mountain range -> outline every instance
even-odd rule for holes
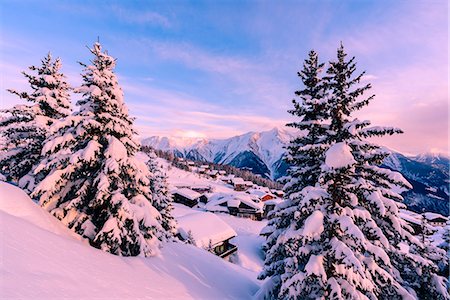
[[[243,169],[247,169],[266,178],[276,180],[285,175],[289,165],[283,160],[286,153],[285,148],[291,139],[295,137],[296,131],[286,128],[274,128],[268,131],[258,132],[250,132],[225,139],[183,138],[153,136],[142,140],[143,145],[170,152],[179,157],[197,161],[213,162],[219,164],[226,164]],[[433,154],[422,154],[415,156],[408,156],[391,150],[391,155],[385,160],[382,166],[399,172],[413,185],[413,189],[403,194],[406,206],[415,211],[423,210],[437,212],[445,215],[449,215],[449,156]]]

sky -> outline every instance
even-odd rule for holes
[[[91,53],[86,49],[99,39],[103,47],[118,60],[116,70],[130,112],[136,119],[135,125],[141,137],[156,135],[194,137],[223,138],[251,131],[260,131],[283,125],[293,119],[288,113],[295,91],[302,88],[297,74],[310,49],[317,50],[321,61],[326,62],[335,59],[337,46],[342,41],[349,55],[356,57],[358,72],[367,71],[364,82],[370,82],[376,95],[370,106],[359,112],[357,118],[371,120],[373,124],[401,127],[405,134],[384,138],[380,142],[386,146],[404,153],[439,152],[448,153],[448,2],[444,0],[417,1],[413,0],[297,1],[53,1],[14,1],[0,0],[0,64],[1,72],[0,95],[0,109],[22,102],[5,90],[10,88],[27,91],[28,85],[21,72],[31,65],[37,65],[48,51],[62,59],[64,72],[73,86],[80,86],[82,68],[77,62],[89,63]]]

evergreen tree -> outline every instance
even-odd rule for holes
[[[360,81],[364,73],[354,77],[356,66],[353,58],[347,61],[342,44],[338,51],[338,60],[330,63],[326,80],[330,95],[326,104],[330,119],[330,125],[323,142],[330,145],[324,155],[317,182],[291,193],[285,204],[277,207],[275,214],[285,217],[282,222],[273,224],[274,228],[267,241],[268,247],[265,266],[260,278],[270,277],[258,295],[268,298],[295,299],[408,299],[432,297],[445,299],[449,296],[445,288],[445,279],[436,275],[436,266],[428,259],[419,255],[418,248],[424,248],[418,239],[414,238],[398,215],[399,202],[403,198],[391,189],[395,186],[409,188],[409,184],[400,174],[377,167],[388,154],[377,145],[366,140],[371,137],[402,132],[396,128],[371,127],[369,122],[351,118],[352,113],[367,105],[374,96],[360,99],[371,85],[360,86]],[[428,287],[428,296],[424,292],[424,287]]]
[[[299,121],[286,124],[290,127],[296,128],[307,133],[295,138],[291,141],[287,149],[287,154],[286,161],[291,167],[288,171],[287,175],[283,180],[285,184],[284,188],[286,200],[274,211],[269,214],[269,222],[265,232],[270,232],[277,227],[277,232],[288,227],[298,204],[296,193],[305,187],[310,185],[314,185],[317,181],[320,174],[320,167],[322,163],[324,151],[327,147],[325,138],[328,126],[326,122],[327,118],[326,84],[321,77],[321,73],[325,64],[319,62],[317,53],[312,50],[309,54],[303,65],[303,69],[297,73],[304,87],[303,89],[295,92],[299,99],[292,99],[294,109],[287,111],[292,115],[298,117]],[[265,249],[271,248],[278,237],[278,233],[271,236],[263,247]]]
[[[299,97],[299,102],[295,97],[292,101],[294,109],[288,111],[292,116],[299,117],[299,121],[287,124],[286,125],[308,133],[303,135],[301,134],[290,142],[288,148],[286,162],[293,167],[288,170],[287,182],[284,188],[287,196],[298,191],[307,186],[314,186],[317,181],[320,174],[320,169],[323,159],[323,154],[327,147],[325,138],[328,127],[326,122],[328,118],[327,103],[327,86],[325,81],[321,77],[321,73],[325,64],[319,63],[317,53],[312,50],[309,54],[303,65],[303,69],[297,74],[305,88],[294,93]]]
[[[288,171],[288,175],[284,178],[285,184],[284,188],[285,200],[277,206],[269,215],[269,221],[265,231],[271,233],[262,248],[267,251],[266,256],[265,267],[259,278],[271,277],[262,294],[269,298],[275,298],[279,296],[281,285],[281,277],[285,272],[284,259],[294,256],[295,249],[287,249],[279,241],[292,225],[297,211],[301,205],[301,198],[299,192],[308,186],[314,186],[320,176],[320,168],[323,161],[324,152],[327,148],[326,139],[328,113],[327,108],[327,88],[321,74],[324,64],[319,62],[317,52],[310,51],[301,71],[297,73],[304,87],[303,89],[295,92],[299,99],[292,99],[294,109],[287,111],[300,120],[286,125],[306,132],[291,141],[288,147],[287,162],[291,167]]]
[[[32,66],[28,68],[36,74],[21,73],[27,78],[31,88],[31,93],[8,90],[8,91],[31,104],[17,105],[9,109],[2,110],[3,115],[0,119],[0,137],[3,141],[0,147],[0,172],[6,175],[9,179],[17,182],[22,188],[32,190],[34,183],[34,177],[31,170],[41,159],[41,152],[43,143],[50,132],[50,126],[56,121],[69,115],[71,106],[69,92],[70,88],[65,77],[61,72],[61,62],[59,58],[53,61],[50,52],[41,62],[41,67]]]
[[[351,118],[353,113],[368,105],[375,95],[359,100],[361,96],[372,87],[369,83],[360,87],[360,81],[365,72],[355,76],[356,65],[354,57],[347,61],[342,43],[337,52],[337,61],[331,62],[327,74],[332,96],[330,102],[331,123],[330,128],[332,142],[336,145],[340,144],[343,148],[347,147],[350,152],[354,162],[343,168],[328,168],[322,178],[322,185],[327,187],[327,192],[342,211],[338,213],[339,217],[348,214],[354,223],[369,243],[369,247],[373,249],[373,257],[381,272],[386,271],[390,276],[375,276],[369,277],[376,287],[375,292],[369,291],[369,296],[373,293],[381,298],[393,297],[401,295],[405,296],[403,289],[408,292],[407,296],[416,297],[423,299],[430,297],[436,299],[447,299],[449,295],[445,288],[445,278],[437,275],[438,269],[430,256],[424,255],[426,246],[414,237],[405,222],[399,218],[398,209],[403,198],[393,191],[393,187],[411,188],[410,184],[398,173],[378,167],[390,153],[374,143],[369,142],[367,138],[403,133],[399,129],[384,127],[373,127],[369,122]],[[353,210],[363,208],[368,217],[363,217],[349,214],[344,211],[349,207]],[[382,261],[377,258],[377,253],[387,253],[388,260]],[[349,247],[354,253],[359,246],[355,244],[355,248]],[[367,255],[370,250],[365,249],[361,254]],[[405,251],[403,245],[407,245],[409,251]],[[433,247],[429,253],[435,252]],[[380,232],[373,236],[374,231]],[[360,289],[366,295],[367,291]]]
[[[116,62],[114,58],[103,52],[99,43],[95,43],[91,51],[94,56],[91,65],[84,65],[83,82],[82,86],[74,91],[82,94],[83,98],[77,102],[80,110],[56,125],[54,135],[49,138],[43,149],[46,156],[34,172],[46,176],[36,187],[33,193],[43,207],[54,215],[70,228],[90,241],[93,246],[117,255],[130,256],[142,255],[147,256],[153,255],[158,252],[159,241],[157,237],[161,235],[160,213],[151,205],[151,196],[148,167],[134,156],[140,146],[134,138],[133,120],[129,115],[123,99],[123,93],[118,83],[114,70]]]
[[[169,191],[167,180],[167,176],[157,162],[157,157],[154,151],[152,149],[149,153],[149,159],[147,163],[151,176],[150,177],[150,189],[152,193],[152,205],[158,210],[161,215],[161,224],[165,233],[164,240],[172,240],[176,233],[176,225],[174,217],[172,216],[173,206],[173,200]]]

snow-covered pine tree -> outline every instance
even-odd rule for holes
[[[157,157],[154,151],[152,150],[148,153],[149,159],[147,165],[151,174],[150,179],[150,188],[152,195],[152,204],[155,209],[158,210],[161,215],[161,224],[163,228],[165,233],[164,238],[166,240],[172,240],[176,233],[176,225],[174,217],[172,216],[173,206],[173,200],[170,194],[167,181],[167,177],[162,168],[157,162]]]
[[[377,167],[388,154],[378,146],[368,141],[367,138],[401,132],[395,128],[370,127],[370,122],[351,119],[352,113],[367,105],[373,96],[359,100],[366,90],[370,89],[370,85],[359,86],[364,73],[354,77],[356,66],[353,59],[345,61],[346,55],[342,46],[338,50],[338,60],[329,64],[327,81],[331,92],[328,109],[331,119],[327,140],[331,145],[326,152],[318,182],[315,186],[308,186],[289,197],[288,201],[298,197],[298,204],[288,225],[277,228],[267,240],[277,239],[268,251],[264,269],[261,277],[270,277],[258,295],[268,298],[295,299],[400,299],[428,298],[447,299],[448,295],[445,286],[445,279],[436,275],[436,266],[428,259],[419,255],[416,249],[424,246],[411,235],[404,221],[399,218],[397,200],[402,200],[401,196],[392,190],[393,186],[410,187],[400,174]],[[428,294],[424,294],[424,287],[428,287]]]
[[[77,102],[80,110],[56,125],[55,134],[49,138],[43,149],[46,156],[44,161],[36,168],[35,172],[45,174],[45,178],[34,189],[33,196],[39,198],[40,204],[70,228],[90,241],[93,246],[117,255],[130,256],[142,255],[147,256],[156,254],[160,243],[158,238],[163,230],[160,223],[160,214],[151,204],[151,192],[149,186],[149,171],[145,164],[135,157],[140,145],[134,138],[133,120],[129,115],[114,70],[116,62],[114,58],[102,51],[100,43],[95,43],[91,51],[94,56],[91,66],[84,65],[83,82],[82,86],[74,91],[82,94],[83,98]]]
[[[287,148],[288,152],[286,162],[293,167],[288,170],[288,174],[284,188],[286,196],[299,191],[306,186],[314,186],[317,181],[320,174],[320,167],[323,161],[323,154],[327,147],[325,138],[328,127],[326,122],[328,118],[327,103],[327,89],[326,82],[320,77],[323,70],[324,64],[319,62],[317,53],[312,49],[309,54],[303,65],[303,69],[297,73],[304,87],[303,89],[295,92],[299,99],[292,99],[294,109],[288,111],[292,116],[299,117],[299,121],[287,124],[287,126],[306,132],[306,134],[301,134],[292,140]]]
[[[67,116],[71,113],[71,105],[69,92],[70,88],[61,69],[62,64],[60,59],[53,60],[49,52],[39,66],[32,66],[28,68],[36,74],[21,73],[27,78],[31,88],[31,93],[7,90],[31,104],[17,105],[9,109],[2,110],[3,115],[0,121],[0,138],[2,142],[0,150],[0,172],[6,175],[8,179],[17,182],[23,188],[31,191],[33,187],[35,178],[32,174],[32,169],[41,159],[41,152],[44,141],[49,134],[51,125],[56,121]]]
[[[328,150],[320,184],[325,188],[332,204],[327,210],[334,213],[328,215],[331,227],[337,228],[337,237],[344,249],[335,248],[335,258],[343,259],[336,254],[345,251],[357,258],[353,263],[340,264],[355,271],[364,270],[368,275],[361,276],[355,281],[355,276],[349,276],[343,270],[338,282],[331,290],[338,294],[344,295],[345,285],[351,284],[347,292],[354,291],[368,297],[391,298],[400,297],[446,299],[450,297],[445,286],[446,279],[437,275],[438,268],[422,250],[425,246],[411,234],[411,230],[404,221],[400,219],[398,209],[403,206],[400,202],[404,198],[393,190],[394,187],[411,188],[410,184],[398,173],[378,167],[390,153],[367,139],[400,133],[399,128],[371,126],[370,121],[362,121],[352,118],[352,114],[368,105],[375,95],[360,99],[371,87],[371,84],[359,85],[365,72],[354,76],[356,69],[355,57],[348,60],[342,43],[337,52],[337,60],[329,64],[327,80],[331,90],[330,108],[331,122],[330,128],[332,147]],[[333,272],[338,273],[334,267],[328,262]],[[365,281],[372,284],[363,287]]]
[[[300,193],[304,188],[315,185],[321,173],[321,166],[324,160],[323,156],[327,146],[326,134],[328,129],[327,87],[321,76],[324,64],[319,62],[317,53],[311,50],[303,65],[303,69],[298,74],[304,88],[294,93],[300,98],[293,100],[294,109],[287,111],[300,120],[286,125],[300,130],[304,132],[290,142],[288,149],[287,161],[291,166],[284,181],[285,201],[276,206],[275,210],[269,214],[269,222],[264,231],[270,234],[262,248],[267,251],[264,270],[260,275],[260,279],[271,277],[269,284],[262,293],[267,298],[279,298],[282,284],[282,278],[286,271],[285,260],[293,259],[297,256],[296,252],[297,248],[280,242],[296,221],[297,215],[304,204]],[[292,244],[298,243],[293,239]]]

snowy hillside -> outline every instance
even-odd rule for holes
[[[130,298],[153,299],[239,299],[251,298],[258,288],[254,273],[232,264],[196,247],[177,243],[166,244],[159,256],[150,258],[136,257],[119,257],[98,250],[90,246],[68,230],[62,224],[40,208],[21,190],[6,183],[0,182],[0,234],[2,238],[2,258],[0,269],[2,276],[0,283],[0,298],[51,299],[65,298],[84,299],[121,299]]]
[[[222,140],[214,140],[187,138],[152,137],[142,140],[143,144],[160,150],[173,152],[177,156],[190,159],[231,165],[237,167],[251,170],[254,174],[259,174],[272,179],[276,179],[285,175],[288,166],[283,160],[286,150],[285,148],[294,135],[292,130],[284,128],[275,128],[271,130],[258,133],[252,132]],[[405,194],[405,203],[412,209],[416,211],[426,210],[448,215],[449,207],[449,168],[449,158],[443,155],[429,154],[423,154],[411,157],[392,151],[392,155],[385,160],[384,166],[403,174],[413,186],[413,190]]]
[[[213,139],[209,140],[205,139],[157,137],[156,136],[144,139],[141,144],[165,151],[170,151],[179,156],[193,160],[206,161],[221,164],[226,164],[241,168],[245,168],[251,170],[255,173],[266,177],[275,179],[285,174],[286,166],[282,158],[285,152],[284,148],[294,136],[293,130],[285,128],[273,128],[272,130],[261,132],[249,132],[245,134],[225,139]]]

